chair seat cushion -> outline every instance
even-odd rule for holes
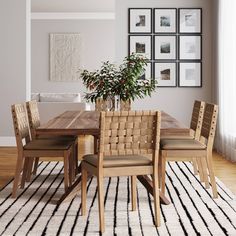
[[[206,145],[205,145],[198,141],[193,139],[194,140],[187,140],[189,139],[183,140],[171,140],[163,139],[165,140],[161,140],[161,149],[166,150],[202,150],[206,149]]]
[[[24,148],[26,150],[68,150],[71,146],[73,143],[73,141],[67,140],[48,139],[35,139],[37,140],[33,140],[25,145]]]
[[[133,166],[137,166],[150,165],[152,162],[149,158],[144,156],[138,155],[123,155],[119,156],[105,156],[103,160],[104,165],[105,169],[107,167],[120,167]],[[83,160],[96,167],[97,167],[97,163],[98,157],[97,155],[85,155],[83,158]]]
[[[161,140],[169,139],[167,140],[171,139],[175,139],[173,140],[179,139],[177,140],[188,139],[194,139],[194,136],[188,135],[165,135],[161,137]]]

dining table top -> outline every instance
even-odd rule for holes
[[[99,124],[100,112],[96,111],[86,111],[78,110],[76,111],[66,111],[50,120],[45,124],[41,125],[40,127],[36,129],[36,134],[44,134],[46,133],[52,135],[99,135]],[[163,111],[161,113],[161,135],[171,135],[176,134],[181,135],[185,135],[189,134],[189,128],[167,113]]]

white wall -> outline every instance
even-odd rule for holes
[[[31,0],[32,2],[32,11],[35,12],[92,12],[96,11],[105,12],[114,11],[115,5],[115,0]]]
[[[142,100],[138,100],[132,105],[136,109],[158,109],[163,110],[173,115],[178,119],[187,125],[189,125],[192,110],[192,106],[195,99],[199,99],[207,101],[211,101],[212,97],[212,40],[212,10],[213,0],[138,0],[116,0],[116,58],[118,62],[127,55],[128,49],[128,8],[130,7],[134,8],[141,7],[160,8],[164,7],[168,8],[172,8],[191,7],[189,8],[200,7],[203,9],[203,58],[203,78],[202,76],[203,84],[203,88],[158,88],[151,98],[147,98]]]
[[[29,59],[30,37],[29,27],[30,25],[30,0],[0,0],[0,27],[1,31],[0,44],[0,81],[1,79],[0,92],[1,96],[0,103],[1,112],[0,119],[0,145],[4,145],[5,141],[9,141],[9,137],[14,135],[11,114],[11,104],[21,102],[27,100],[27,95],[30,89],[29,77],[30,71]]]
[[[107,60],[114,61],[115,53],[115,24],[114,20],[33,20],[32,23],[32,92],[79,92],[83,93],[85,89],[81,81],[77,82],[55,82],[49,81],[49,33],[69,33],[69,32],[81,34],[82,38],[81,57],[81,68],[92,70],[99,68],[102,62]]]

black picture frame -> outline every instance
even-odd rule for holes
[[[145,34],[139,35],[141,34],[136,34],[138,35],[129,35],[128,38],[128,55],[131,55],[132,52],[137,53],[143,55],[149,60],[152,60],[152,54],[153,56],[152,47],[152,39],[151,35]],[[140,41],[142,37],[144,42],[145,39],[147,44],[148,40],[150,45],[149,48],[150,48],[149,52],[144,53],[138,52],[137,52],[137,46],[135,46],[135,48],[136,50],[132,50],[134,49],[134,46],[130,44],[134,42],[132,42],[133,37],[134,39],[135,37],[140,38]],[[145,52],[147,48],[146,47],[146,43],[145,46]],[[139,49],[142,50],[142,49],[143,48]]]
[[[178,42],[178,59],[181,61],[191,60],[198,61],[202,60],[202,35],[186,34],[184,35],[179,35]],[[182,54],[184,54],[181,52],[182,48],[182,42],[184,38],[199,38],[199,46],[197,48],[193,48],[192,51],[192,55],[194,51],[195,50],[199,51],[196,53],[200,56],[193,57],[195,56],[191,56],[191,44],[188,45],[190,51],[189,56],[189,57],[181,55]],[[187,56],[187,53],[186,54]]]
[[[156,87],[161,88],[173,87],[177,87],[178,75],[178,67],[176,62],[172,61],[165,61],[161,62],[154,62],[153,71],[153,76],[155,80],[157,83]],[[170,76],[171,72],[171,68],[172,69],[172,73],[174,72],[175,79],[174,77],[172,84],[171,85],[171,81],[167,81],[169,79],[166,79],[166,85],[165,83],[165,79],[162,80],[158,79],[157,78],[157,68],[156,70],[157,65],[163,65],[164,67],[165,63],[167,68],[170,68],[169,73],[168,75],[168,71],[167,72],[167,76]],[[174,68],[168,67],[168,64],[173,64],[174,66]],[[168,70],[168,69],[163,69],[165,70],[163,71]],[[165,74],[162,75],[165,76]],[[174,81],[174,85],[173,83]],[[164,85],[161,85],[162,84]]]
[[[178,13],[177,8],[154,8],[153,11],[153,30],[154,34],[175,34],[177,33],[178,23],[178,15],[177,17]],[[157,12],[160,11],[168,11],[168,10],[173,12],[172,14],[174,13],[174,17],[172,16],[169,20],[171,19],[175,21],[175,23],[174,30],[167,31],[169,30],[164,28],[162,29],[164,30],[156,30],[156,26],[159,21],[157,19]]]
[[[178,11],[178,32],[181,34],[202,34],[202,8],[179,8]],[[194,19],[193,14],[195,14],[196,18],[198,15],[198,19]],[[187,24],[187,20],[189,21],[189,26],[186,26]],[[197,29],[194,30],[194,22]],[[183,19],[183,16],[185,16],[185,19]],[[188,20],[186,17],[188,16],[189,17]],[[184,26],[184,21],[185,22],[185,29]],[[191,16],[192,13],[192,18]]]
[[[177,35],[162,34],[160,35],[154,35],[153,38],[153,59],[156,61],[173,61],[177,60],[178,56],[178,51],[177,47],[178,43],[177,41],[178,41]],[[162,53],[162,56],[156,54],[158,53],[156,52],[157,44],[156,39],[159,38],[165,38],[163,37],[169,38],[167,37],[175,39],[174,40],[174,56],[172,56],[168,58],[168,57],[167,53]],[[170,45],[168,50],[171,50],[171,46]]]
[[[131,34],[145,34],[152,33],[152,28],[153,28],[152,24],[153,24],[152,8],[128,8],[128,33]],[[135,18],[136,14],[143,14],[149,12],[149,16],[148,17],[144,15],[139,15],[140,17],[140,21],[135,24],[141,24],[141,26],[134,25],[136,20]],[[146,29],[142,27],[145,27],[145,23],[147,25]]]
[[[147,72],[147,68],[146,68],[145,74],[147,74],[147,76],[147,78],[145,75],[145,79],[150,79],[150,83],[153,78],[153,64],[150,60],[147,64],[148,69],[149,69],[148,73],[147,73],[146,72]]]
[[[201,88],[202,86],[202,62],[200,61],[182,61],[177,64],[179,64],[178,67],[178,87],[195,88]],[[193,81],[191,82],[191,76],[194,76],[193,72],[190,70],[193,70],[190,65],[194,66],[199,65],[198,70],[199,68],[198,74],[199,80],[198,80],[199,82],[195,84],[194,83]],[[183,82],[184,75],[183,77],[181,65],[185,65],[188,70],[189,70],[188,75],[190,78],[185,78],[185,79]],[[187,81],[185,85],[184,82],[185,81]]]

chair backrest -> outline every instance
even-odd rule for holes
[[[201,132],[202,125],[203,119],[204,110],[205,106],[205,102],[196,100],[194,103],[192,114],[191,122],[190,124],[190,128],[194,133],[194,135],[195,139],[199,140]]]
[[[25,104],[21,103],[23,104],[15,104],[11,106],[12,111],[12,115],[14,128],[17,145],[18,148],[22,149],[23,147],[23,139],[24,141],[24,138],[26,143],[30,141],[29,127],[28,122],[26,111]]]
[[[40,126],[40,118],[38,109],[38,105],[36,100],[32,100],[34,101],[30,101],[26,102],[26,105],[28,117],[29,125],[32,139],[34,139],[36,138],[36,134],[35,130]]]
[[[120,112],[101,112],[100,121],[100,138],[99,157],[101,161],[103,155],[115,155],[152,154],[153,156],[153,160],[158,157],[160,138],[160,130],[161,112],[157,111],[124,111]]]
[[[203,138],[207,139],[207,145],[208,149],[212,149],[215,135],[217,121],[218,113],[218,106],[214,104],[212,104],[206,103],[204,113],[202,126],[201,131],[201,137],[205,137]]]

